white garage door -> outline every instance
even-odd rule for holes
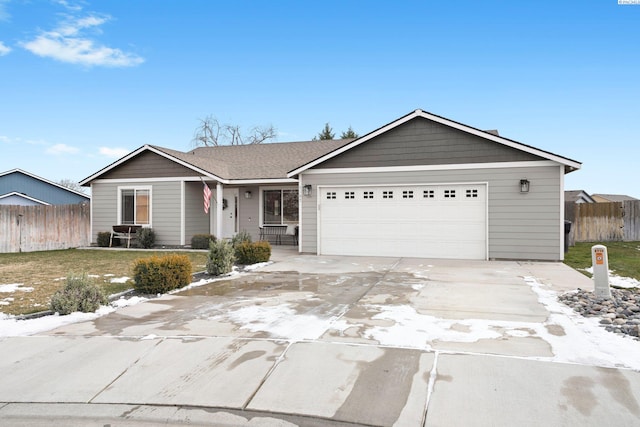
[[[393,256],[462,259],[486,259],[487,193],[486,184],[455,184],[449,185],[366,186],[356,187],[319,187],[319,253],[329,255]]]

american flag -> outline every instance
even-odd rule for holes
[[[204,203],[204,213],[207,214],[209,213],[210,204],[210,200],[212,196],[212,193],[210,189],[207,185],[207,184],[203,182],[204,187],[203,191]]]

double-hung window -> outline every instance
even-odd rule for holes
[[[133,188],[119,188],[119,199],[118,203],[119,219],[120,224],[151,225],[151,187],[135,187]]]
[[[264,225],[277,225],[298,224],[298,189],[270,189],[268,190],[263,190],[262,196],[263,206],[262,219]]]

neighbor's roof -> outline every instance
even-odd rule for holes
[[[90,201],[91,197],[79,191],[74,190],[62,185],[41,177],[34,174],[18,168],[15,168],[4,172],[0,172],[0,177],[7,176],[11,174],[19,174],[27,176],[39,181],[40,181],[49,185],[85,198]],[[40,201],[41,200],[34,199],[34,201],[45,203]]]
[[[639,199],[629,196],[625,195],[611,194],[595,194],[591,195],[594,197],[598,197],[609,200],[609,201],[613,202],[634,201]]]
[[[151,151],[211,178],[226,183],[279,179],[287,180],[287,171],[314,160],[353,141],[353,139],[341,139],[339,140],[327,140],[298,142],[206,147],[201,147],[185,152],[152,145],[143,146],[117,161],[81,181],[82,186],[86,184],[123,163],[131,159],[144,151]]]
[[[568,202],[575,202],[582,196],[590,202],[594,202],[593,198],[585,191],[583,190],[566,190],[565,193],[565,201]]]

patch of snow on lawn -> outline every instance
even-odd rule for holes
[[[30,319],[19,319],[12,315],[0,313],[0,337],[21,336],[31,335],[51,330],[66,325],[79,322],[92,320],[116,311],[116,309],[137,304],[146,301],[146,298],[138,297],[134,297],[127,300],[122,298],[113,302],[107,306],[101,306],[93,313],[87,313],[75,312],[68,315],[60,315],[56,314]]]
[[[31,287],[24,287],[22,283],[16,283],[14,284],[10,284],[0,285],[0,292],[5,293],[12,293],[18,291],[27,292],[31,292],[35,289]]]
[[[253,271],[259,268],[261,268],[269,265],[273,263],[272,261],[268,261],[270,262],[255,263],[257,264],[248,265],[244,266],[243,271]]]
[[[609,282],[610,286],[618,288],[640,288],[640,281],[633,278],[625,277],[616,275],[613,270],[609,270]],[[593,267],[589,267],[583,270],[593,275]]]
[[[125,276],[123,277],[116,278],[112,278],[108,281],[111,283],[126,283],[130,278]]]

